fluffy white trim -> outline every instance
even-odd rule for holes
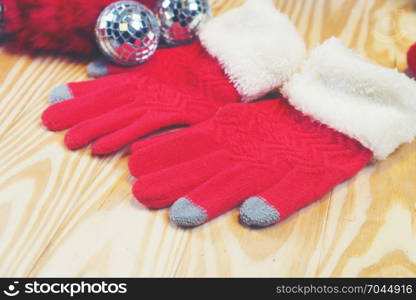
[[[384,159],[389,155],[402,143],[411,142],[416,134],[416,82],[395,70],[372,64],[345,47],[339,39],[331,38],[313,51],[310,57],[303,66],[301,72],[293,76],[291,80],[284,86],[283,93],[296,108],[335,129],[359,141],[366,147],[372,150],[376,159]]]
[[[293,75],[305,58],[306,52],[304,41],[287,16],[277,11],[271,0],[248,0],[244,5],[212,19],[203,26],[199,33],[200,40],[209,53],[218,59],[230,79],[245,101],[253,100],[266,94],[275,88],[280,87]]]

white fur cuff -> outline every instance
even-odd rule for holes
[[[337,38],[331,38],[313,51],[310,57],[303,66],[301,72],[293,76],[291,80],[284,87],[284,94],[293,105],[306,114],[351,137],[356,139],[373,152],[376,159],[384,159],[394,151],[400,144],[412,141],[416,134],[416,85],[415,81],[396,71],[370,63],[348,49]]]
[[[306,53],[304,41],[287,16],[277,11],[271,0],[248,0],[245,4],[207,22],[201,29],[199,33],[200,40],[209,53],[218,59],[225,72],[241,95],[244,101],[252,100],[262,96],[274,89],[283,85],[293,74],[304,60]]]

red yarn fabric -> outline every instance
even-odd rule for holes
[[[149,207],[160,208],[169,206],[179,198],[185,197],[207,214],[209,220],[218,216],[238,205],[251,196],[259,196],[280,213],[280,221],[303,207],[317,200],[339,183],[353,176],[372,160],[372,153],[357,141],[306,116],[292,107],[285,99],[279,99],[248,104],[231,104],[219,109],[215,116],[207,121],[190,128],[134,144],[129,162],[130,171],[138,179],[133,188],[134,195],[142,203]]]
[[[416,44],[413,44],[409,49],[407,53],[407,59],[408,67],[412,74],[412,76],[416,76]]]
[[[71,128],[65,136],[65,143],[69,149],[76,149],[82,147],[95,140],[92,146],[93,153],[106,154],[117,150],[139,138],[167,126],[199,123],[211,117],[219,108],[227,103],[239,101],[240,96],[223,71],[217,60],[210,56],[198,41],[189,45],[172,49],[158,50],[150,60],[135,71],[105,77],[95,80],[77,83],[71,83],[67,85],[73,95],[73,99],[52,105],[44,111],[42,118],[44,125],[51,130],[60,130]]]
[[[10,34],[10,39],[9,48],[18,51],[50,51],[78,55],[84,55],[88,56],[94,54],[97,50],[95,42],[94,28],[99,15],[104,8],[116,0],[2,0],[5,8],[5,31]],[[154,6],[155,0],[141,0],[139,1],[149,7]]]

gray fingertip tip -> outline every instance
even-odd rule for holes
[[[65,84],[66,85],[60,85],[54,88],[50,93],[49,98],[49,102],[50,104],[54,104],[60,102],[72,99],[73,97],[72,93],[69,87]]]
[[[108,75],[108,62],[104,59],[98,59],[88,64],[87,69],[87,73],[89,77],[96,78],[102,77]]]
[[[240,208],[240,219],[242,223],[248,226],[255,227],[265,227],[276,224],[280,220],[280,215],[278,211],[273,207],[266,203],[264,199],[260,197],[249,197],[243,204]]]
[[[205,223],[208,217],[205,211],[191,202],[188,198],[180,198],[171,206],[170,213],[170,221],[177,225],[181,227],[194,227]]]

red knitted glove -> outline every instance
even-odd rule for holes
[[[157,51],[154,57],[135,71],[106,77],[92,81],[70,84],[56,88],[50,97],[53,102],[71,99],[51,106],[44,112],[42,119],[45,126],[52,130],[72,129],[66,134],[65,143],[71,149],[82,147],[96,139],[92,147],[94,153],[109,153],[117,150],[138,138],[166,126],[182,124],[194,124],[207,119],[214,114],[217,109],[227,103],[256,98],[283,84],[294,72],[304,58],[305,50],[303,41],[287,17],[273,9],[271,0],[249,1],[244,5],[208,22],[200,31],[200,41],[184,47]]]
[[[5,9],[4,17],[5,21],[5,30],[10,36],[10,41],[9,45],[13,50],[24,51],[33,51],[37,50],[84,55],[90,55],[96,52],[97,49],[95,43],[94,28],[99,15],[105,7],[117,0],[4,0],[0,0],[3,4]],[[138,0],[149,8],[153,7],[156,0]]]
[[[130,159],[129,166],[132,174],[139,178],[132,189],[135,197],[146,206],[154,208],[161,208],[169,206],[174,202],[170,214],[171,220],[181,226],[196,226],[220,215],[240,204],[250,196],[257,195],[255,205],[264,198],[270,201],[280,200],[278,209],[265,211],[267,218],[276,222],[278,218],[282,219],[322,196],[338,183],[352,176],[370,161],[371,153],[357,142],[304,116],[292,107],[283,99],[247,104],[235,104],[222,107],[213,119],[180,132],[167,135],[166,139],[142,148],[139,144],[135,146],[136,150]]]
[[[402,74],[367,63],[345,48],[336,39],[331,39],[314,51],[300,73],[294,76],[284,88],[290,102],[314,118],[308,117],[282,99],[250,104],[232,104],[221,108],[213,118],[191,128],[135,144],[129,163],[130,172],[139,179],[133,187],[134,196],[148,207],[159,208],[173,205],[170,211],[170,220],[181,226],[196,226],[216,217],[243,202],[240,212],[242,223],[253,226],[265,226],[273,224],[289,216],[301,208],[318,199],[339,183],[353,176],[373,158],[383,159],[400,144],[411,140],[416,134],[416,105],[410,96],[416,92],[414,82]]]

